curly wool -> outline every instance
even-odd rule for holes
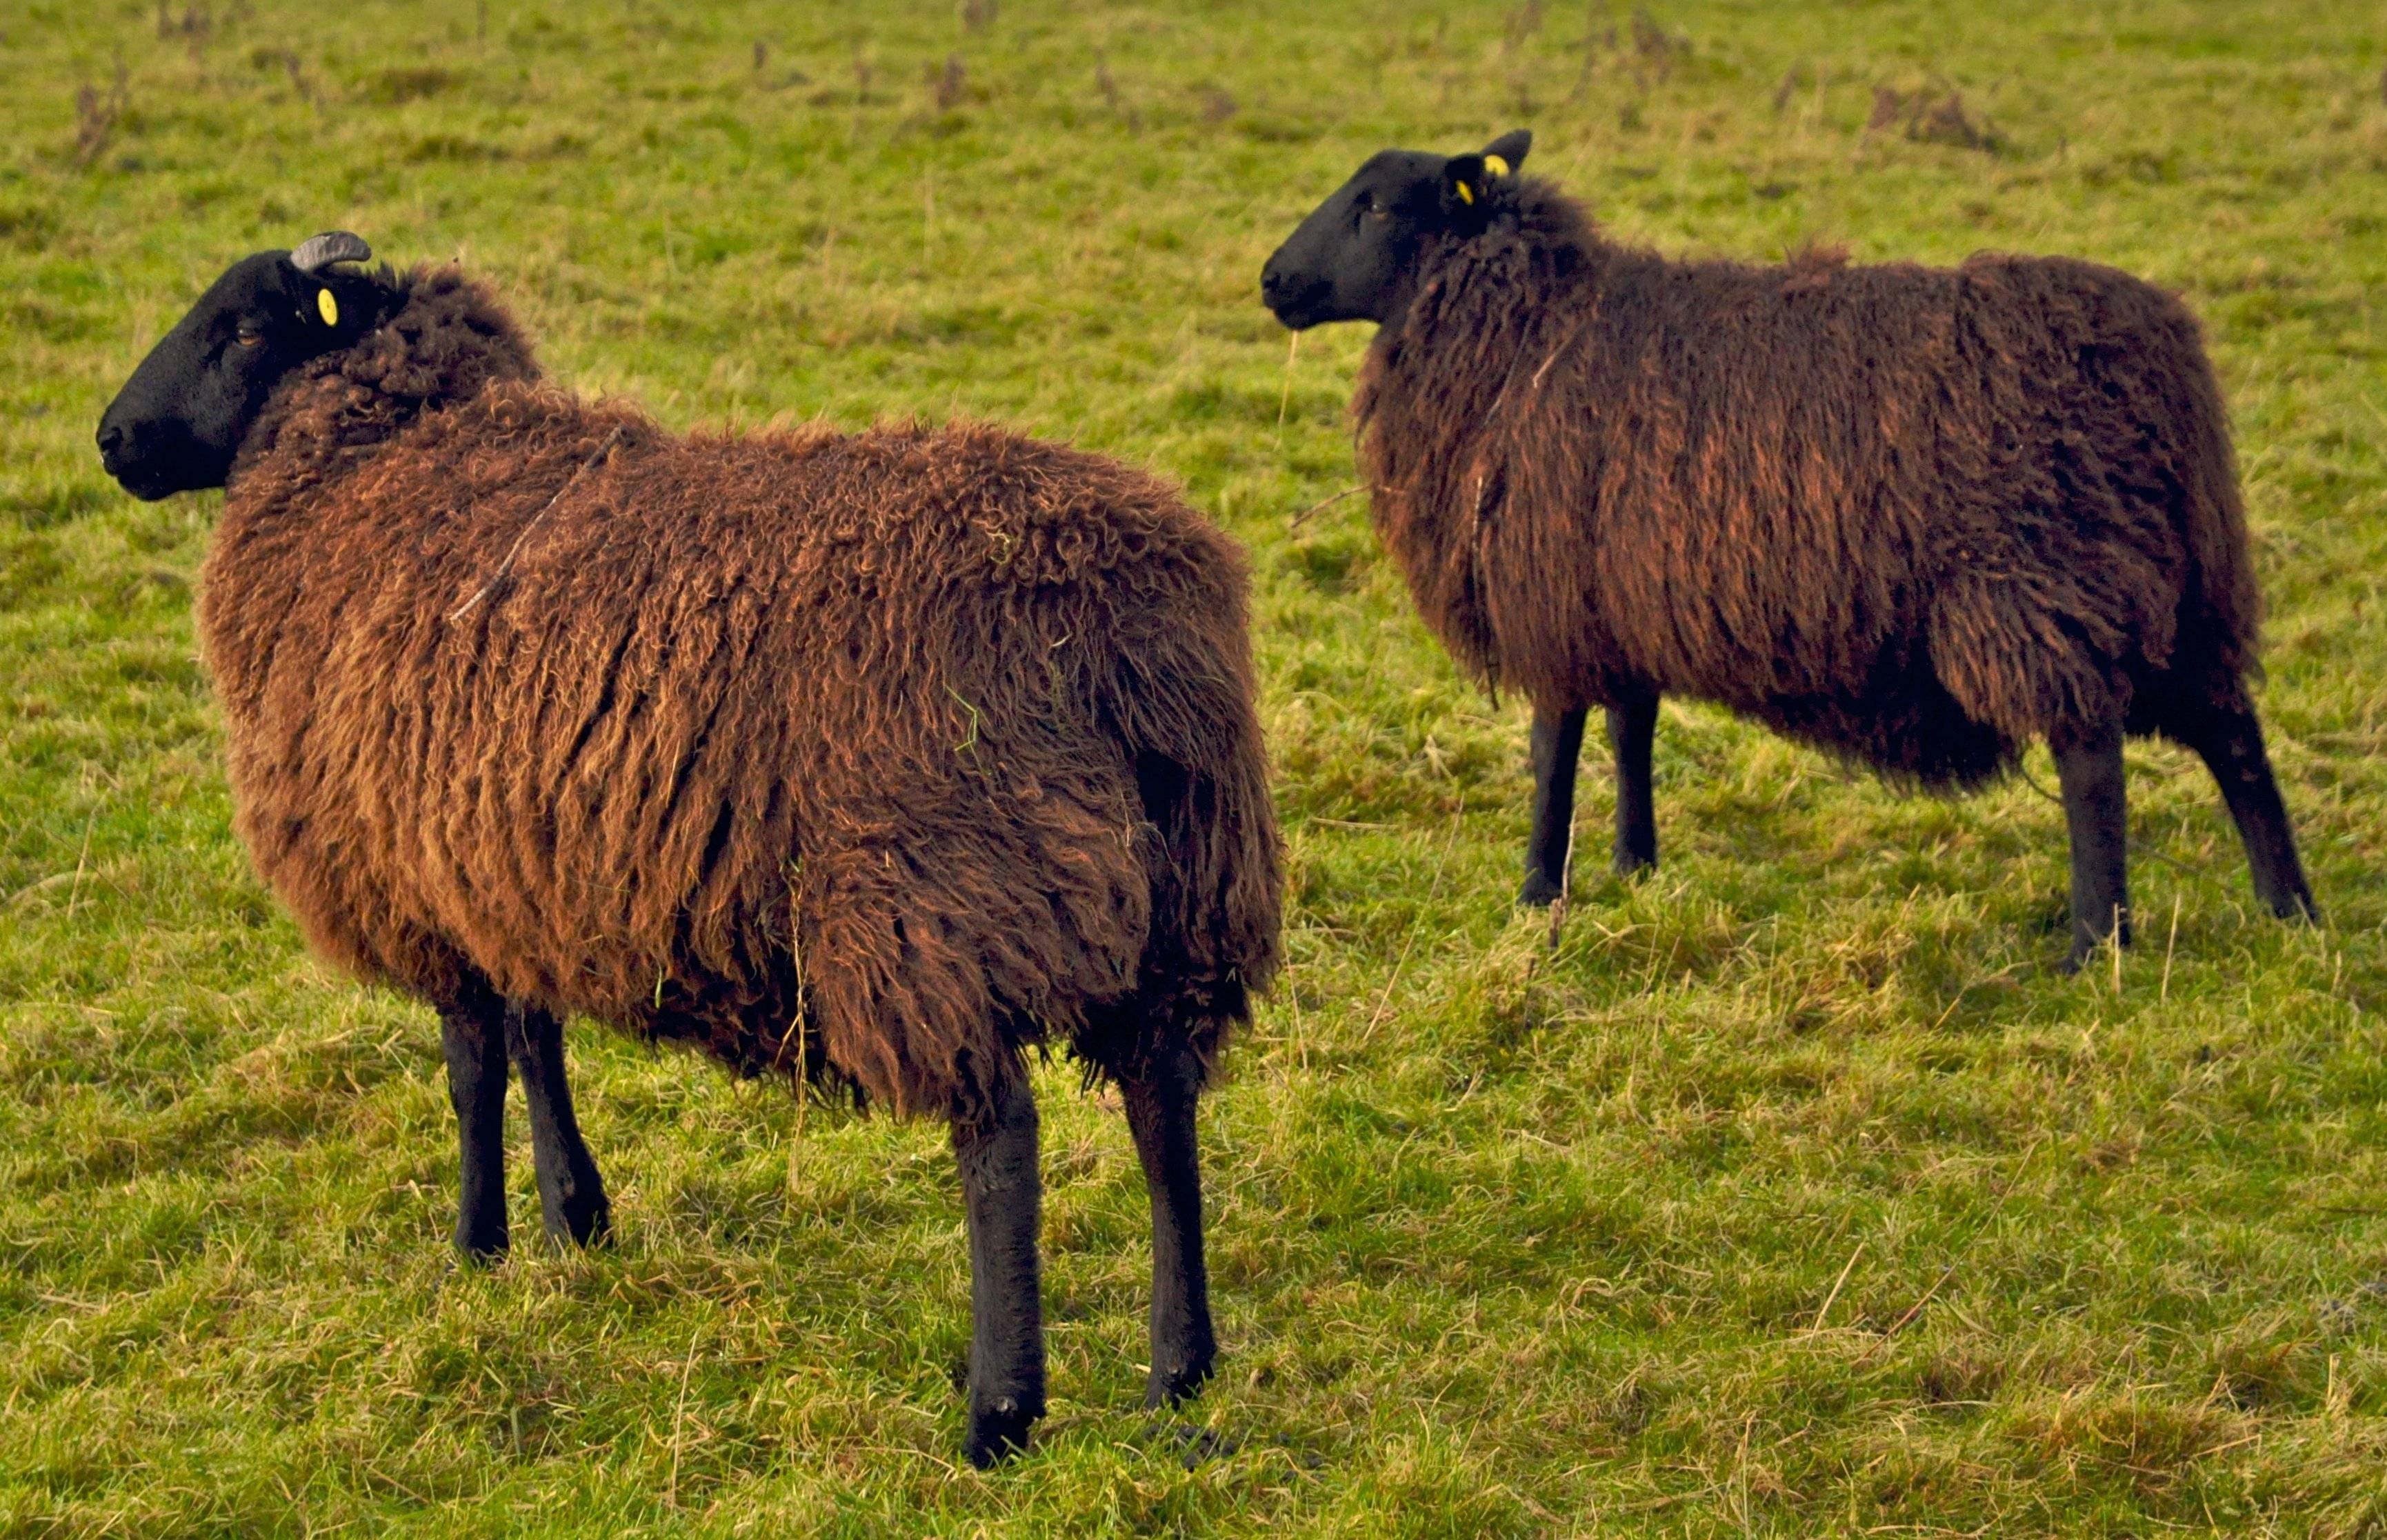
[[[2120,712],[2137,731],[2191,705],[2237,701],[2254,659],[2258,612],[2224,408],[2193,319],[2175,298],[2127,274],[2075,260],[1985,255],[1954,269],[1846,265],[1836,254],[1810,254],[1777,267],[1670,259],[1610,243],[1547,183],[1508,182],[1485,233],[1430,248],[1408,314],[1375,338],[1354,406],[1376,525],[1429,624],[1467,667],[1557,712],[1661,691],[1711,700],[1897,778],[1935,788],[1976,784],[2011,764],[2032,736],[2064,737]]]
[[[202,586],[200,625],[226,714],[239,830],[259,867],[327,958],[437,1003],[477,974],[512,1000],[695,1044],[739,1071],[825,1077],[891,1108],[976,1118],[1028,1045],[1058,1041],[1101,1073],[1188,1047],[1206,1067],[1278,964],[1279,853],[1254,702],[1242,553],[1157,480],[1113,462],[976,424],[678,437],[625,404],[592,404],[539,383],[528,343],[489,291],[450,269],[390,278],[404,302],[381,330],[286,380],[241,452]]]

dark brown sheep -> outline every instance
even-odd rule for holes
[[[1269,261],[1262,290],[1285,324],[1378,321],[1353,408],[1376,524],[1428,623],[1470,670],[1532,701],[1538,792],[1523,899],[1549,903],[1563,888],[1576,756],[1587,707],[1607,707],[1619,771],[1616,865],[1624,872],[1655,864],[1648,753],[1661,694],[1717,701],[1800,739],[1925,789],[1968,789],[2009,768],[2034,737],[2054,750],[2072,835],[2073,965],[2107,935],[2128,939],[2121,748],[2125,733],[2164,732],[2200,752],[2217,776],[2249,852],[2258,894],[2280,916],[2315,913],[2243,682],[2255,665],[2257,605],[2224,408],[2193,318],[2174,297],[2128,274],[2070,259],[1982,255],[1951,271],[1806,256],[1778,267],[1671,259],[1609,242],[1554,186],[1513,174],[1531,140],[1518,133],[1472,156],[1382,153],[1313,214]]]
[[[1042,1406],[1035,1120],[1022,1052],[1053,1043],[1119,1085],[1155,1203],[1152,1399],[1176,1399],[1206,1378],[1215,1353],[1203,1265],[1193,1111],[1229,1030],[1278,963],[1279,854],[1254,703],[1242,554],[1160,482],[1115,462],[979,425],[677,436],[625,404],[592,404],[541,382],[528,343],[489,290],[451,269],[364,273],[308,246],[236,265],[142,366],[102,423],[108,468],[144,496],[217,482],[230,487],[198,602],[207,657],[224,706],[240,836],[322,954],[438,1007],[464,1151],[461,1246],[485,1256],[506,1244],[500,1141],[509,1039],[532,1104],[535,1152],[550,1230],[585,1241],[603,1232],[606,1200],[572,1115],[556,1022],[570,1013],[699,1047],[739,1072],[827,1079],[881,1106],[950,1119],[967,1193],[975,1310],[968,1452],[982,1462],[1019,1444]]]

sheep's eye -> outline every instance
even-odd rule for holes
[[[263,333],[253,324],[244,322],[237,327],[234,339],[241,347],[254,347],[259,346],[263,340]]]

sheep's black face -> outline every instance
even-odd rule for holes
[[[356,271],[300,271],[287,252],[271,250],[234,263],[143,360],[102,417],[96,437],[105,468],[132,494],[145,500],[223,485],[241,443],[281,378],[299,363],[353,342],[380,322],[386,288],[373,275]]]
[[[1448,232],[1480,231],[1490,200],[1489,183],[1521,164],[1531,145],[1531,133],[1518,130],[1496,141],[1482,153],[1447,157],[1421,152],[1385,150],[1370,158],[1354,177],[1309,215],[1267,261],[1260,279],[1264,301],[1283,325],[1295,330],[1338,321],[1392,322],[1405,309],[1411,291],[1415,260],[1428,238]]]

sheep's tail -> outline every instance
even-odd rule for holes
[[[2174,366],[2159,373],[2175,395],[2168,417],[2181,428],[2174,468],[2179,486],[2177,513],[2191,568],[2183,592],[2179,663],[2234,693],[2245,676],[2258,670],[2261,600],[2249,549],[2242,498],[2226,405],[2194,317],[2175,299],[2169,306],[2177,337]]]
[[[1235,582],[1198,616],[1181,609],[1115,658],[1105,713],[1130,761],[1143,815],[1134,844],[1151,883],[1150,926],[1135,995],[1088,1058],[1116,1074],[1160,1051],[1191,1052],[1206,1078],[1232,1027],[1248,1018],[1252,998],[1271,984],[1280,962],[1282,856],[1260,727],[1239,562],[1228,563]]]

